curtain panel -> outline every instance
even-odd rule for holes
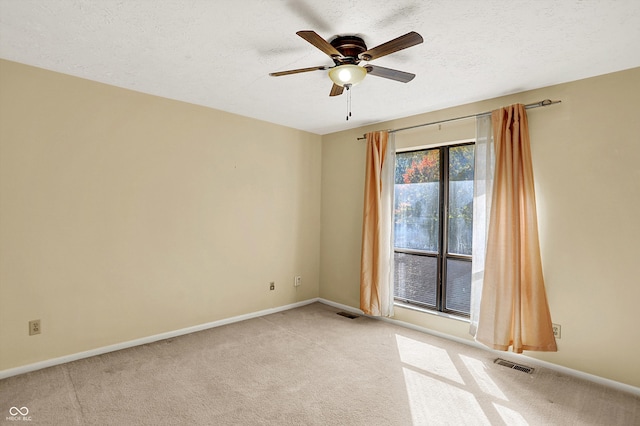
[[[539,246],[533,175],[527,117],[524,105],[518,104],[492,111],[492,121],[495,156],[495,169],[484,266],[484,273],[477,330],[475,336],[476,340],[494,349],[505,350],[512,346],[513,352],[520,353],[524,350],[541,351],[557,351],[545,290]]]
[[[486,114],[477,118],[476,125],[476,133],[474,177],[473,221],[472,262],[472,276],[470,310],[470,335],[476,336],[479,318],[480,306],[484,277],[484,272],[487,232],[491,206],[495,156],[491,120],[491,115]]]
[[[376,316],[393,316],[393,268],[394,264],[393,251],[393,200],[395,161],[395,150],[393,138],[387,131],[367,133],[366,160],[363,217],[361,262],[360,279],[360,309],[366,314]]]

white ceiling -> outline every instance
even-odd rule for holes
[[[0,57],[19,62],[133,90],[219,109],[319,134],[323,134],[489,98],[640,66],[640,0],[631,0],[257,0],[0,0]],[[360,34],[370,48],[411,31],[418,31],[426,42],[371,62],[375,65],[416,73],[417,77],[407,85],[371,75],[352,90],[353,117],[346,122],[346,95],[329,98],[331,83],[325,70],[272,78],[268,72],[332,64],[330,58],[295,34],[299,30],[314,30],[325,39],[344,34]]]

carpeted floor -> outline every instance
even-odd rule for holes
[[[640,397],[540,368],[529,374],[496,365],[492,353],[365,317],[350,319],[337,315],[335,308],[316,303],[299,308],[180,337],[86,359],[6,379],[0,381],[0,421],[7,424],[98,425],[478,425],[640,425]],[[11,407],[27,407],[29,422],[25,423],[20,415],[10,417]]]

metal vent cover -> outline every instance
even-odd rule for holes
[[[533,373],[535,369],[531,367],[520,364],[515,363],[510,361],[499,358],[498,358],[493,362],[496,364],[503,366],[520,371],[530,374],[532,374]]]
[[[351,319],[354,319],[359,317],[360,316],[352,313],[341,311],[342,312],[337,312],[337,316],[338,315]]]

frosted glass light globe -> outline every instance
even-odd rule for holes
[[[342,65],[329,69],[329,77],[336,85],[341,86],[349,85],[353,86],[361,82],[367,74],[367,70],[363,67],[357,65],[349,64],[347,65]]]

